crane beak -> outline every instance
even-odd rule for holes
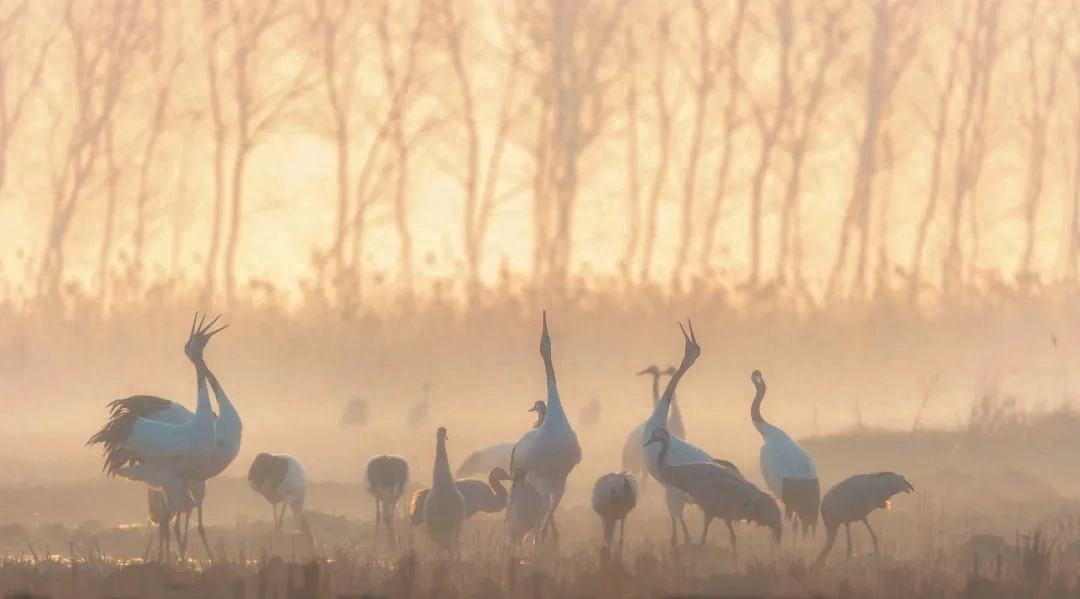
[[[527,411],[530,412],[536,412],[537,410],[538,409],[534,406]]]
[[[656,439],[650,439],[644,443],[643,447],[646,447],[656,442]]]

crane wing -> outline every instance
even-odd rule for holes
[[[172,424],[137,418],[132,426],[131,433],[121,444],[124,449],[144,459],[169,459],[179,457],[196,449],[194,440],[191,434],[191,430],[183,425]]]

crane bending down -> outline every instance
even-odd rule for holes
[[[511,457],[516,441],[494,444],[472,453],[464,460],[455,472],[457,479],[489,473],[492,468],[501,467],[508,470],[510,466]],[[536,429],[543,423],[547,412],[547,407],[543,400],[538,400],[528,411],[537,413],[537,419],[532,428]]]
[[[509,480],[509,476],[506,470],[497,466],[490,471],[487,483],[481,480],[469,478],[456,480],[455,482],[465,501],[466,511],[465,517],[468,519],[478,512],[491,513],[498,513],[505,509],[508,499],[507,491],[500,481]],[[410,522],[412,526],[418,526],[423,524],[423,510],[430,489],[421,489],[414,492],[411,499],[409,513]]]
[[[640,479],[641,492],[644,493],[645,488],[649,475],[645,460],[642,442],[645,433],[646,421],[634,428],[628,436],[624,444],[622,463],[623,470],[630,472]],[[659,381],[661,376],[670,376],[677,370],[673,365],[662,371],[655,365],[651,365],[645,369],[637,373],[639,377],[646,374],[652,375],[652,404],[655,411],[660,400]],[[677,438],[685,438],[685,431],[680,410],[673,397],[670,416],[668,420],[669,429]]]
[[[867,519],[869,514],[878,509],[889,509],[891,498],[900,493],[910,493],[915,489],[904,476],[891,472],[877,472],[875,473],[854,475],[833,486],[825,495],[821,503],[821,515],[827,534],[826,544],[817,558],[816,564],[820,565],[824,563],[835,542],[839,526],[844,523],[847,541],[847,550],[846,559],[850,558],[852,548],[850,523],[862,521],[870,532],[875,554],[879,554],[877,538]]]
[[[538,428],[528,431],[519,441],[512,452],[510,474],[514,475],[517,468],[524,469],[531,476],[545,482],[550,490],[550,508],[541,531],[541,537],[550,526],[554,540],[558,544],[559,534],[554,518],[554,514],[564,494],[568,475],[581,460],[582,454],[578,439],[566,416],[558,391],[551,355],[551,345],[545,310],[542,315],[542,330],[540,346],[540,353],[545,365],[547,384],[547,415]]]
[[[466,505],[464,497],[455,482],[450,469],[446,446],[448,437],[446,428],[440,427],[437,431],[437,437],[432,486],[424,502],[423,511],[424,525],[429,537],[438,548],[444,551],[452,551],[457,549],[460,532],[466,518]]]
[[[816,530],[820,500],[820,486],[814,464],[808,453],[783,430],[765,421],[759,408],[767,390],[761,371],[753,370],[751,379],[757,389],[751,408],[752,421],[764,440],[760,453],[760,466],[768,488],[784,503],[786,521],[796,517],[802,526],[804,537],[810,530]]]
[[[404,457],[397,455],[379,455],[369,458],[365,468],[364,479],[365,490],[375,499],[375,531],[373,537],[373,544],[377,543],[380,521],[384,522],[387,533],[392,545],[397,546],[397,539],[393,527],[393,516],[397,504],[409,483],[409,469],[408,464]]]
[[[303,513],[306,490],[306,474],[300,462],[294,456],[283,454],[258,453],[248,471],[248,482],[252,489],[264,497],[272,506],[275,531],[280,533],[283,526],[286,508],[290,509],[299,527],[314,548],[315,542],[313,533]],[[281,503],[281,511],[279,517],[277,507]]]
[[[721,518],[727,526],[736,562],[738,565],[737,539],[732,525],[733,521],[747,520],[774,530],[776,542],[781,540],[782,524],[779,506],[773,495],[763,491],[747,480],[737,471],[713,462],[702,462],[677,465],[669,464],[667,459],[671,446],[671,435],[665,428],[655,429],[646,445],[658,444],[660,448],[658,464],[665,481],[689,495],[705,514],[705,526],[702,536],[703,544],[712,519]]]
[[[511,556],[517,549],[522,548],[525,537],[531,533],[535,545],[541,525],[545,521],[550,503],[550,495],[536,486],[528,480],[526,470],[519,468],[514,472],[505,513],[505,522],[509,538]]]
[[[188,488],[180,478],[160,488],[147,487],[148,497],[149,519],[151,523],[157,526],[159,533],[159,543],[157,557],[157,561],[169,561],[170,535],[169,524],[175,519],[174,529],[179,552],[182,558],[183,548],[181,541],[180,520],[180,514],[189,514],[194,509],[195,505]],[[149,543],[146,550],[149,554]]]
[[[665,487],[665,502],[671,521],[671,548],[675,549],[678,538],[678,525],[681,524],[685,543],[692,544],[690,534],[684,518],[685,504],[694,502],[689,496],[676,487],[665,482],[658,466],[660,447],[656,445],[645,445],[655,430],[662,428],[667,430],[669,412],[679,381],[700,355],[700,348],[697,344],[692,325],[688,320],[690,335],[679,325],[685,340],[683,360],[669,381],[660,400],[646,424],[640,443],[644,446],[645,463],[649,473]],[[668,458],[669,462],[676,465],[699,462],[712,462],[733,467],[729,462],[716,460],[707,453],[690,443],[675,436],[671,436]]]
[[[636,506],[638,497],[638,484],[633,475],[627,472],[605,474],[599,478],[593,486],[591,501],[593,510],[600,516],[604,540],[601,553],[602,559],[609,559],[614,535],[615,525],[619,524],[620,533],[618,551],[621,556],[624,543],[625,519]]]
[[[242,421],[214,374],[205,363],[203,352],[210,338],[229,326],[226,324],[210,332],[220,315],[205,325],[205,317],[196,325],[199,316],[196,312],[184,352],[197,370],[197,405],[194,413],[181,404],[155,396],[137,395],[111,402],[109,418],[104,427],[89,439],[87,445],[102,444],[106,460],[103,468],[109,476],[117,476],[146,483],[153,488],[160,489],[185,483],[197,510],[199,533],[208,555],[212,557],[203,524],[203,505],[207,480],[221,473],[235,458],[239,451],[242,434]],[[182,557],[186,550],[187,533],[191,511],[174,515],[185,518],[183,538],[178,540]],[[211,407],[207,387],[208,381],[217,401],[220,414],[215,416]]]

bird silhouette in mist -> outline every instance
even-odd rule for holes
[[[424,382],[422,389],[422,397],[412,405],[407,416],[407,424],[414,429],[422,427],[426,423],[430,409],[430,394],[431,386],[430,382]]]
[[[594,396],[579,412],[580,421],[585,428],[593,428],[598,424],[601,411],[601,405]]]
[[[361,427],[367,424],[369,417],[369,408],[367,399],[363,397],[348,400],[340,420],[340,426],[345,427],[354,426]]]

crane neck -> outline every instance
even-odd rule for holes
[[[675,397],[673,393],[672,395],[671,412],[668,418],[668,424],[669,432],[674,436],[685,439],[686,437],[684,423],[678,403],[674,401]]]
[[[756,392],[751,407],[751,417],[752,421],[759,430],[763,426],[768,424],[761,415],[760,407],[766,392],[766,386],[763,380],[759,382],[755,382]]]
[[[661,375],[661,373],[657,371],[657,372],[653,374],[652,387],[652,396],[654,408],[659,402],[660,400],[660,395],[659,382]]]
[[[209,423],[212,427],[214,418],[208,390],[206,375],[208,371],[204,363],[196,365],[197,385],[197,398],[196,409],[193,416],[192,422],[203,424]]]
[[[543,420],[553,419],[565,421],[566,417],[558,391],[554,368],[549,356],[544,356],[547,384],[547,412]]]
[[[547,412],[547,408],[545,404],[544,407],[538,407],[536,411],[537,411],[537,420],[534,425],[534,429],[538,428],[542,425],[546,418]]]
[[[453,476],[450,467],[444,438],[437,438],[436,454],[433,471],[433,488],[437,485],[450,484],[454,484]]]
[[[507,490],[502,483],[501,473],[495,470],[494,470],[489,474],[488,481],[489,485],[495,494],[496,501],[504,506],[507,502],[509,497]]]
[[[661,448],[657,458],[657,468],[666,480],[667,477],[665,473],[668,467],[667,461],[667,455],[670,448],[670,437],[660,440]]]

